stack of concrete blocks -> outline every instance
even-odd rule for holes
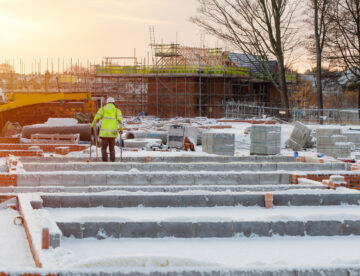
[[[273,125],[251,125],[251,133],[250,140],[251,138],[250,154],[269,155],[275,155],[280,153],[281,147],[281,126]]]
[[[310,129],[301,123],[300,122],[296,122],[295,124],[292,132],[289,139],[286,142],[287,147],[288,147],[294,150],[294,151],[298,151],[304,148],[306,144],[310,143],[312,139],[311,134],[311,129]]]
[[[343,135],[347,137],[349,143],[350,142],[352,143],[356,146],[354,147],[360,149],[360,131],[355,132],[353,131],[343,131]]]
[[[223,133],[207,132],[203,132],[202,135],[202,151],[211,154],[223,155],[230,156],[234,156],[235,150],[235,134],[233,133]]]
[[[341,129],[333,129],[331,128],[327,129],[318,129],[316,133],[317,141],[317,152],[320,153],[331,156],[335,158],[345,158],[350,157],[351,153],[354,149],[354,144],[348,141],[347,136],[343,135]]]
[[[187,136],[196,146],[197,140],[198,131],[197,127],[186,126],[182,125],[171,125],[169,129],[169,132],[167,144],[169,148],[173,148],[182,149],[184,148],[184,141]]]

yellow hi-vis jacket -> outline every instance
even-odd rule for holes
[[[99,135],[101,137],[105,137],[116,138],[118,135],[118,130],[123,131],[123,120],[121,110],[116,108],[114,104],[110,103],[106,104],[106,105],[99,109],[93,121],[91,127],[95,127],[97,122],[102,119]]]

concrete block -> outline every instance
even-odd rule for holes
[[[195,174],[194,177],[195,185],[213,185],[217,184],[217,181],[219,176],[216,174]]]
[[[157,238],[160,229],[160,225],[158,223],[154,222],[123,222],[125,223],[120,223],[120,237],[123,238]]]
[[[240,194],[238,195],[234,195],[233,197],[234,205],[251,206],[259,206],[264,207],[264,196],[260,194]]]
[[[347,194],[347,204],[352,205],[360,205],[360,193],[350,193],[352,194]]]
[[[320,196],[315,194],[293,194],[292,198],[291,199],[291,205],[296,206],[319,206],[320,204]]]
[[[311,269],[300,269],[296,271],[296,276],[348,276],[347,269],[343,268],[328,269],[320,268],[318,269],[315,268]]]
[[[83,238],[91,238],[104,239],[108,237],[120,238],[120,224],[117,222],[86,222],[84,223],[83,224]]]
[[[66,174],[62,175],[62,182],[64,186],[84,186],[85,184],[84,178],[85,180],[85,178],[83,174]]]
[[[85,174],[84,177],[84,185],[87,186],[95,186],[106,185],[107,183],[107,178],[106,174],[96,174],[92,173],[94,174]]]
[[[71,237],[73,236],[74,238],[81,239],[83,238],[82,226],[80,223],[74,222],[56,222],[57,225],[61,231],[63,236],[66,237]]]
[[[153,185],[172,185],[174,181],[173,179],[173,175],[171,174],[152,174],[150,178],[150,184]]]
[[[292,201],[292,195],[290,194],[273,194],[273,205],[278,206],[290,206]]]
[[[339,128],[320,128],[316,130],[316,138],[318,139],[320,136],[325,137],[331,137],[333,135],[341,135],[342,133],[341,129]]]
[[[17,177],[17,185],[20,186],[25,186],[29,187],[38,186],[40,185],[40,176],[37,174],[33,174],[19,173]]]
[[[198,222],[197,225],[197,237],[203,238],[208,237],[215,237],[219,238],[228,237],[233,237],[234,235],[233,223],[231,222]]]
[[[113,186],[120,185],[142,185],[140,180],[142,180],[142,175],[139,176],[141,177],[136,177],[139,175],[134,175],[125,173],[123,174],[106,174],[106,185],[115,185]],[[148,184],[149,184],[147,180],[145,183]],[[131,177],[132,183],[130,180]]]
[[[277,169],[277,164],[275,163],[261,163],[260,166],[260,170],[263,171],[276,171]]]
[[[305,223],[300,221],[287,221],[289,222],[275,221],[277,222],[272,222],[270,227],[273,235],[288,236],[304,236],[305,234]]]
[[[39,186],[40,187],[35,187],[36,191],[36,192],[49,193],[60,193],[65,192],[65,190],[63,186],[49,186],[45,187]],[[82,191],[84,191],[84,187],[81,187]],[[78,188],[80,187],[75,187]]]
[[[355,220],[345,220],[343,224],[343,235],[360,235],[360,221]]]
[[[320,197],[320,205],[336,205],[347,204],[347,195],[345,194],[321,194]]]
[[[63,187],[63,192],[68,193],[80,193],[89,192],[88,187],[84,186],[82,187],[78,186],[80,187]]]
[[[61,205],[62,197],[58,196],[48,195],[41,195],[41,198],[43,202],[43,207],[52,208],[61,208]]]
[[[180,206],[187,207],[187,206],[196,207],[206,207],[207,205],[206,199],[204,195],[182,195],[180,198]],[[174,206],[173,204],[172,206]]]
[[[139,198],[139,204],[141,204],[147,207],[175,207],[186,206],[184,205],[183,205],[181,200],[182,196],[174,195],[153,195],[149,196],[144,196],[141,198]]]
[[[226,171],[242,172],[243,171],[259,171],[261,166],[261,164],[259,163],[228,163],[230,164],[225,164],[224,169]]]
[[[331,165],[331,170],[347,170],[346,165],[346,163],[342,162],[340,163],[330,163]]]
[[[14,192],[19,193],[28,193],[35,192],[37,191],[37,187],[14,187],[13,190]]]
[[[280,184],[280,174],[278,173],[261,173],[259,174],[260,184],[263,185],[276,184]]]
[[[40,174],[39,177],[39,185],[44,186],[52,186],[63,185],[62,178],[63,180],[63,175],[61,174]]]
[[[49,245],[50,247],[55,248],[60,247],[61,235],[58,233],[50,233],[49,238]]]
[[[158,225],[160,225],[159,235],[158,236],[159,238],[168,237],[187,238],[191,238],[196,237],[196,225],[195,223],[187,222],[162,222]]]
[[[43,201],[41,200],[32,200],[34,201],[30,201],[31,207],[34,209],[42,209],[43,207]]]
[[[235,235],[245,236],[248,237],[256,235],[259,236],[271,236],[270,228],[270,224],[269,222],[249,221],[239,221],[237,222],[233,222],[234,232]]]
[[[220,174],[215,177],[214,177],[217,185],[237,185],[239,182],[239,174],[234,174],[228,173],[230,174]]]
[[[176,167],[177,166],[170,166],[174,164],[160,163],[152,163],[151,161],[149,171],[153,172],[160,171],[173,171],[172,168],[175,170],[179,170],[176,168],[173,167]]]
[[[238,179],[238,184],[247,184],[256,185],[260,184],[260,175],[255,173],[251,174],[247,173],[248,174],[243,173],[242,174],[238,174],[239,180]]]
[[[331,138],[332,144],[334,144],[338,142],[348,142],[348,140],[346,136],[342,135],[333,135],[329,138]]]
[[[70,196],[59,196],[59,197],[61,204],[61,208],[74,208],[78,207],[83,208],[89,208],[90,206],[90,197],[91,196],[83,194],[85,195],[81,195],[77,196],[78,195]]]
[[[286,174],[282,173],[281,175],[280,173],[280,178],[279,182],[280,180],[279,184],[289,184],[290,182],[291,177],[290,174]]]
[[[173,184],[176,185],[194,185],[195,183],[195,179],[194,175],[190,174],[176,174],[174,175],[173,176]]]
[[[230,194],[215,194],[213,195],[209,195],[205,196],[204,200],[205,206],[209,207],[220,206],[233,206],[235,205],[234,196]]]
[[[90,207],[97,207],[101,206],[106,207],[111,207],[115,208],[119,207],[119,196],[111,195],[90,195],[89,199],[90,201]]]
[[[149,174],[137,174],[129,173],[127,177],[128,177],[128,180],[127,185],[150,185],[151,178],[150,178]],[[124,178],[123,181],[124,183]]]
[[[140,205],[147,206],[149,206],[148,201],[149,196],[141,195],[123,195],[125,196],[120,195],[119,197],[118,195],[118,207],[122,208],[131,207],[136,207]]]
[[[307,222],[306,223],[306,231],[307,235],[312,236],[329,236],[342,235],[343,233],[343,226],[341,222],[337,221],[309,221]]]

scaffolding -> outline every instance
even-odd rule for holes
[[[104,57],[102,64],[91,64],[84,71],[79,64],[72,66],[70,70],[61,74],[36,75],[26,76],[19,84],[17,90],[21,91],[66,92],[91,92],[93,98],[99,99],[98,106],[104,101],[100,100],[110,96],[115,99],[118,106],[122,109],[124,114],[133,116],[143,111],[149,115],[160,117],[207,117],[216,118],[225,116],[226,103],[232,101],[239,101],[270,102],[269,96],[270,82],[264,79],[254,79],[248,67],[242,67],[231,62],[228,53],[218,48],[205,48],[189,47],[178,44],[159,44],[151,43],[153,64],[148,66],[143,62],[138,62],[137,57],[122,57],[118,56]]]

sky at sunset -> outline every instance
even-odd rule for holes
[[[51,69],[51,59],[53,63],[53,71],[62,70],[62,61],[69,66],[72,57],[74,64],[79,60],[84,67],[89,62],[99,64],[104,56],[133,56],[135,47],[138,59],[147,59],[147,53],[151,52],[149,46],[150,42],[149,25],[155,26],[155,37],[157,43],[168,43],[175,42],[177,37],[180,44],[190,46],[200,46],[201,30],[188,19],[195,14],[198,4],[196,0],[0,0],[0,43],[1,57],[0,62],[9,62],[19,72],[22,67],[28,73],[35,69],[35,64],[41,60],[41,72],[47,68]],[[207,35],[204,43],[209,47],[222,46],[222,43]]]
[[[53,60],[53,67],[58,68],[57,63],[59,56],[62,64],[62,59],[69,62],[72,57],[74,62],[79,59],[84,65],[88,61],[95,62],[100,62],[104,56],[133,56],[135,47],[137,58],[147,58],[147,52],[151,52],[148,46],[150,43],[149,26],[154,25],[156,43],[162,42],[167,43],[176,41],[176,32],[178,37],[178,42],[185,45],[200,46],[200,31],[193,23],[189,22],[190,16],[196,15],[197,0],[79,0],[0,0],[0,48],[2,55],[2,62],[10,60],[10,64],[15,63],[15,68],[18,72],[22,58],[26,71],[31,71],[31,63],[35,63],[35,58],[42,61],[42,70],[46,65],[46,59]],[[216,43],[214,39],[206,38],[209,47],[214,47]]]

